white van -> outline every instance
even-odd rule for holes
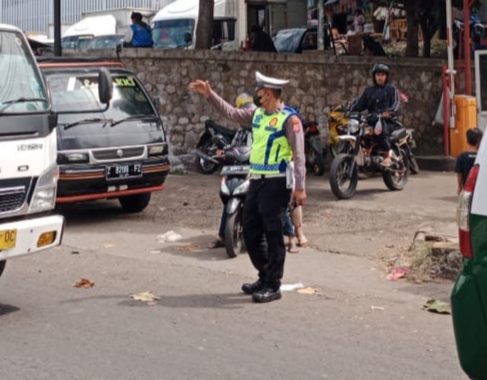
[[[192,49],[195,47],[196,35],[196,29],[199,12],[199,0],[177,0],[159,11],[154,17],[152,21],[152,32],[155,48],[183,48]],[[215,0],[214,15],[214,35],[212,43],[213,48],[221,48],[225,50],[234,50],[239,48],[239,42],[236,33],[237,16],[239,12],[237,0]]]

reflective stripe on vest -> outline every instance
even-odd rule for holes
[[[266,114],[263,108],[258,108],[254,113],[252,124],[253,140],[250,161],[250,173],[253,174],[273,175],[286,172],[287,165],[292,159],[292,150],[286,137],[285,126],[289,117],[296,113],[291,109],[286,106],[283,110],[270,115]]]

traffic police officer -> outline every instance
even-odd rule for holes
[[[237,109],[225,101],[214,92],[208,81],[196,80],[189,85],[189,89],[205,96],[210,103],[225,117],[241,125],[252,126],[253,140],[250,162],[250,187],[245,201],[243,219],[243,231],[245,243],[252,263],[259,273],[257,282],[242,284],[242,292],[252,295],[254,302],[270,302],[281,298],[280,288],[286,253],[282,229],[282,216],[289,203],[294,181],[294,190],[293,195],[296,205],[303,205],[306,199],[305,186],[305,164],[303,128],[296,111],[284,104],[281,99],[281,91],[288,81],[269,77],[256,72],[255,104],[259,107],[255,110]]]

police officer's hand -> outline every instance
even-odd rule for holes
[[[189,90],[200,94],[206,97],[209,97],[211,91],[211,87],[208,81],[198,80],[191,82],[188,87]]]
[[[298,206],[302,206],[306,203],[307,195],[306,197],[306,192],[303,190],[295,190],[294,193],[294,201],[297,207]]]
[[[382,113],[382,117],[386,118],[390,118],[391,117],[391,113],[387,111],[386,111]]]

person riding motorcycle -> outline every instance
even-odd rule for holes
[[[222,157],[226,154],[234,152],[236,154],[240,153],[241,155],[250,154],[250,150],[252,143],[252,131],[240,125],[230,145],[224,149],[217,151],[217,155]],[[226,216],[225,207],[223,207],[223,211],[222,213],[219,227],[218,238],[209,244],[210,249],[223,247],[225,246],[224,239],[224,234],[226,222]],[[242,109],[255,109],[257,108],[253,101],[253,98],[245,92],[238,95],[235,102],[235,107]]]
[[[391,157],[392,153],[391,148],[390,135],[396,127],[394,120],[398,113],[400,105],[400,93],[393,85],[389,84],[390,67],[381,63],[374,65],[371,71],[373,79],[374,85],[367,88],[357,100],[352,104],[351,111],[356,112],[368,111],[370,115],[381,115],[382,125],[377,125],[374,131],[377,137],[380,148],[384,151],[384,159],[380,165],[387,167],[391,165]],[[370,119],[368,124],[376,125],[377,119],[374,120]]]

